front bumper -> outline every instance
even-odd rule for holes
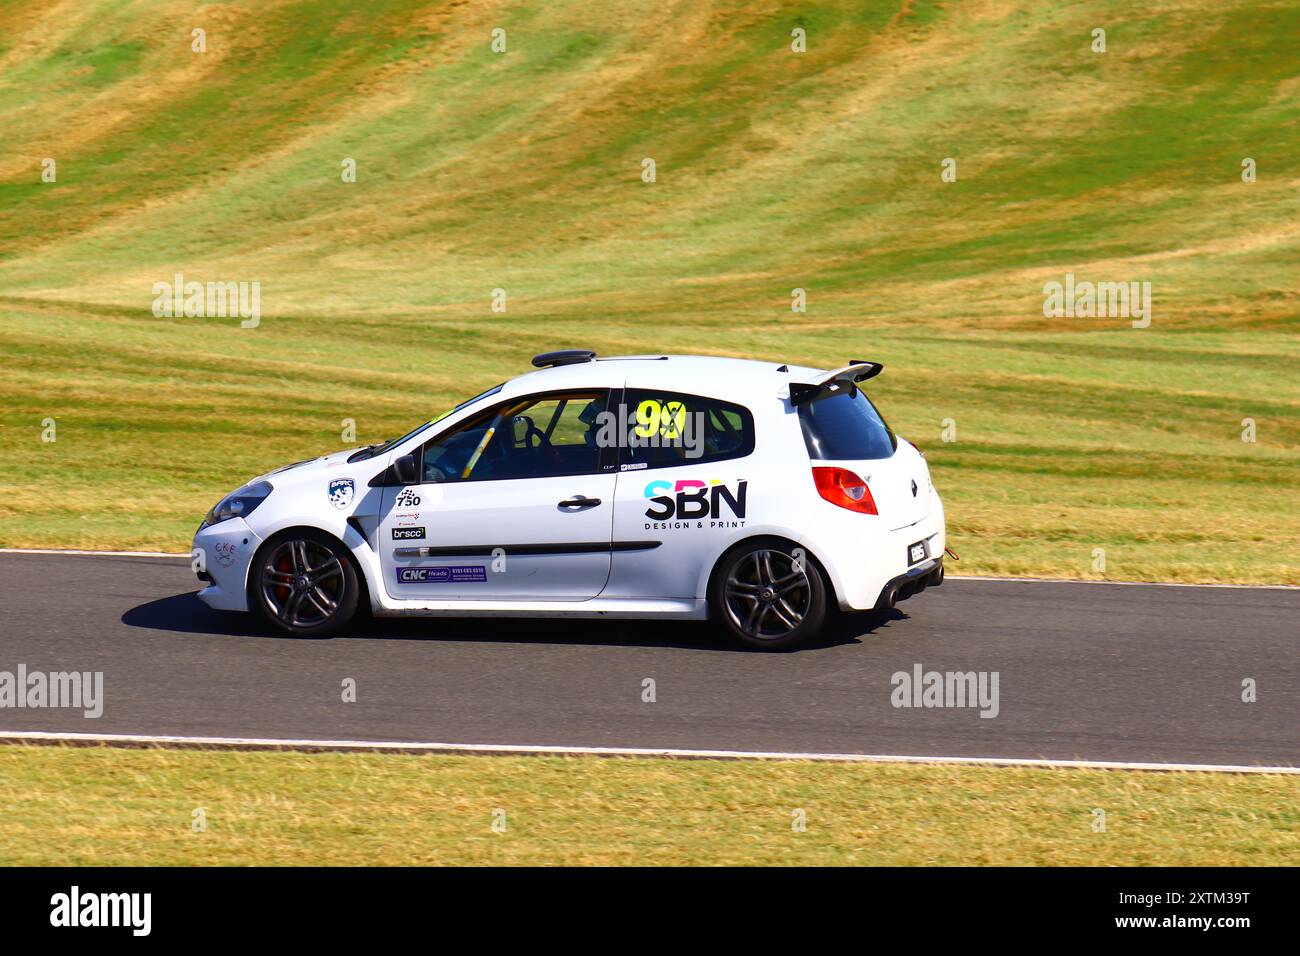
[[[191,555],[193,567],[198,578],[206,586],[198,592],[198,597],[215,610],[249,611],[247,595],[248,570],[253,556],[262,542],[242,518],[234,517],[213,525],[201,527],[193,539]]]

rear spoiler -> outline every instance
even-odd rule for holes
[[[828,392],[834,393],[874,377],[883,371],[884,364],[861,360],[853,360],[848,366],[829,372],[816,383],[791,383],[790,388],[790,402],[796,406],[807,403]]]

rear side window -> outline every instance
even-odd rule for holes
[[[620,468],[624,470],[681,466],[745,457],[753,452],[755,440],[753,415],[742,406],[716,399],[667,391],[628,389],[620,411],[624,427],[620,442]]]
[[[846,391],[816,399],[800,406],[798,413],[810,458],[814,460],[846,460],[885,459],[892,456],[897,446],[897,439],[864,392],[856,387]]]

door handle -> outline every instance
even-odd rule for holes
[[[563,509],[583,509],[598,506],[602,503],[600,498],[590,498],[580,495],[578,495],[559,502],[558,506]]]

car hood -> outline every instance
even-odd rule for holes
[[[276,484],[272,479],[289,471],[296,472],[292,477],[295,482],[299,479],[305,479],[325,471],[337,471],[347,466],[348,458],[365,446],[359,446],[286,465],[252,479],[249,484],[266,480]],[[356,463],[357,467],[363,469],[372,462],[378,464],[377,459],[368,459]]]

